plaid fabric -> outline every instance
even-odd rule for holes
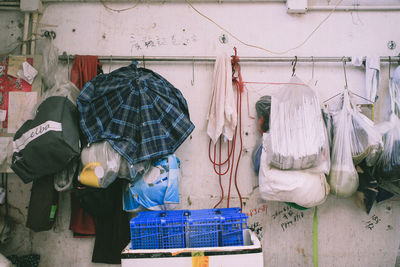
[[[156,159],[174,152],[190,134],[194,130],[194,126],[190,119],[186,101],[180,91],[158,74],[146,69],[136,67],[136,61],[128,66],[120,68],[108,74],[99,75],[85,85],[77,98],[77,103],[80,114],[80,120],[81,128],[89,143],[106,140],[123,156],[127,159],[130,164],[134,164],[146,160]]]

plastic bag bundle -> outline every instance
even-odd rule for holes
[[[293,202],[303,207],[312,207],[322,204],[326,199],[329,192],[329,186],[326,180],[325,174],[321,172],[312,172],[311,169],[305,170],[282,170],[275,168],[270,164],[271,156],[271,152],[265,144],[269,143],[269,134],[263,134],[263,140],[264,146],[262,146],[259,175],[259,188],[261,198],[271,201]]]
[[[120,166],[121,158],[120,154],[106,141],[96,143],[92,143],[89,147],[85,147],[82,151],[81,156],[81,160],[84,167],[79,177],[79,181],[83,184],[88,186],[104,188],[108,187],[117,177]]]
[[[328,178],[328,182],[330,186],[332,194],[343,198],[350,197],[357,190],[359,183],[359,178],[353,163],[351,148],[351,133],[353,125],[352,124],[352,109],[350,105],[350,101],[348,91],[344,91],[343,96],[343,104],[342,109],[338,114],[334,129],[334,134],[331,155],[331,169]]]
[[[318,99],[314,91],[300,80],[296,77],[293,77],[289,84],[272,97],[270,129],[272,155],[271,164],[276,167],[282,169],[305,169],[319,165],[323,157],[324,148],[329,151],[327,136]]]

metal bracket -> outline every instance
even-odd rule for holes
[[[56,33],[53,31],[46,31],[48,30],[44,31],[43,36],[47,38],[50,38],[54,40],[56,37]]]

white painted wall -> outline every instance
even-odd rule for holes
[[[72,54],[143,56],[215,56],[224,51],[232,55],[234,45],[238,48],[239,56],[273,56],[269,53],[245,46],[229,35],[227,44],[222,44],[218,39],[223,32],[212,23],[199,15],[185,3],[139,4],[136,8],[120,13],[112,12],[97,3],[48,4],[41,18],[39,32],[46,29],[58,33],[54,43],[60,50]],[[400,204],[394,200],[375,205],[369,215],[355,206],[351,200],[330,198],[319,208],[319,266],[394,266],[400,239]],[[249,110],[245,93],[243,100],[243,130],[244,150],[238,176],[238,184],[246,204],[244,210],[250,215],[249,224],[257,228],[263,239],[264,260],[265,266],[312,266],[312,226],[313,210],[300,211],[286,210],[286,205],[281,203],[265,202],[258,198],[257,179],[252,170],[251,153],[259,135],[256,129],[256,121],[248,116],[255,116],[254,104],[260,96],[280,88],[274,85],[262,86],[248,86]],[[181,208],[211,208],[218,202],[220,194],[218,180],[208,159],[208,138],[206,134],[206,118],[210,100],[213,64],[207,63],[194,63],[194,86],[191,85],[192,73],[192,63],[146,63],[146,67],[159,73],[181,90],[188,103],[191,117],[196,127],[192,135],[178,150],[177,154],[183,164],[183,177],[181,181]],[[208,4],[196,3],[195,7],[245,42],[280,51],[298,46],[328,14],[324,12],[310,12],[304,15],[288,15],[284,3],[234,3]],[[396,28],[400,23],[399,12],[372,13],[364,12],[353,13],[337,12],[315,33],[305,45],[283,56],[336,56],[369,55],[394,56],[399,53],[400,33]],[[90,263],[93,240],[75,240],[68,229],[69,219],[69,194],[62,194],[60,212],[56,230],[34,234],[25,229],[18,231],[23,236],[30,236],[31,243],[20,247],[10,248],[22,254],[32,251],[41,254],[41,266],[108,266]],[[244,81],[277,82],[286,82],[290,79],[291,69],[290,63],[241,63]],[[315,63],[315,76],[319,95],[322,101],[339,92],[344,86],[343,70],[340,63]],[[16,178],[11,180],[10,203],[14,203],[26,213],[30,185],[24,185]],[[363,70],[347,66],[349,89],[361,94],[364,80]],[[380,121],[385,115],[384,111],[387,82],[387,64],[383,64],[381,91],[375,118]],[[311,79],[311,63],[297,63],[297,75],[305,81]],[[394,50],[389,50],[386,45],[389,40],[397,41],[398,47]],[[105,73],[122,65],[104,63]],[[129,7],[133,4],[108,4],[117,9]],[[232,186],[233,205],[239,205],[237,194]],[[14,215],[23,223],[24,218],[14,211]],[[226,193],[228,177],[224,177],[224,187]],[[372,222],[372,229],[366,227]],[[24,200],[18,197],[23,194]]]

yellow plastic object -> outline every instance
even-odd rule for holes
[[[204,252],[200,251],[195,251],[197,252],[192,252],[192,267],[209,267],[209,258],[208,256],[204,256]]]
[[[79,181],[83,184],[88,186],[95,187],[99,188],[99,179],[103,178],[104,174],[104,170],[99,162],[91,162],[86,165],[82,171],[79,177]]]

